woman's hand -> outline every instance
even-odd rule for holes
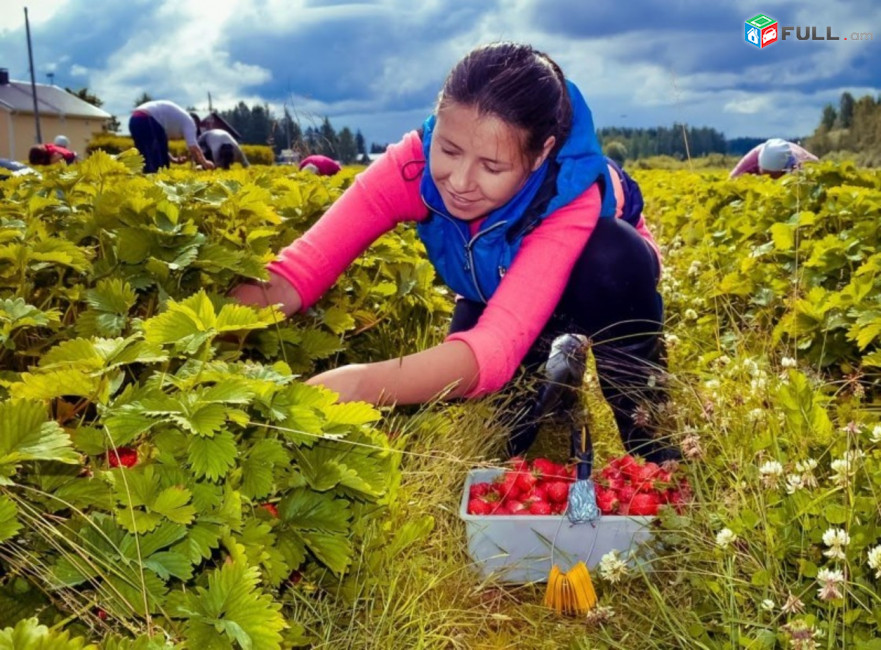
[[[270,271],[270,279],[266,282],[247,282],[238,285],[231,290],[228,295],[242,304],[260,307],[279,305],[285,316],[289,316],[299,311],[302,306],[301,297],[290,283],[280,276]]]
[[[478,381],[479,371],[476,359],[467,344],[460,341],[451,341],[408,356],[367,364],[354,364],[340,367],[312,377],[306,383],[310,385],[321,385],[339,394],[341,402],[364,401],[377,405],[426,403],[439,397],[450,398],[462,397],[469,392]]]

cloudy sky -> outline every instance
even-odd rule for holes
[[[329,117],[334,127],[361,130],[367,142],[393,142],[424,119],[449,68],[475,44],[500,40],[526,41],[549,53],[581,88],[593,109],[596,126],[668,126],[675,122],[714,127],[730,138],[809,135],[816,127],[824,104],[837,104],[843,90],[859,96],[881,94],[881,3],[877,0],[740,0],[716,3],[692,0],[29,0],[4,0],[0,21],[0,67],[7,67],[13,80],[30,79],[23,7],[28,8],[37,81],[73,88],[89,87],[125,125],[135,99],[143,93],[207,111],[209,92],[215,108],[228,108],[240,101],[267,103],[279,114],[285,105],[306,127]],[[744,43],[744,21],[760,12],[786,26],[815,27],[817,36],[838,35],[840,40],[797,40],[794,34],[761,50]],[[853,40],[852,32],[873,33],[874,41]]]

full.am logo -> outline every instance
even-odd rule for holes
[[[853,32],[844,36],[835,35],[831,26],[820,27],[816,26],[780,26],[776,20],[764,14],[757,14],[745,22],[745,30],[744,34],[745,42],[761,49],[779,40],[785,41],[794,38],[800,41],[834,41],[843,40],[860,41],[873,40],[873,34],[869,32]]]

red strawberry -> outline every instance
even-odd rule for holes
[[[610,461],[610,465],[616,468],[626,475],[629,471],[629,468],[638,464],[635,458],[634,458],[628,454],[614,459]]]
[[[603,514],[614,514],[618,508],[619,501],[614,491],[602,489],[601,487],[596,487],[596,499],[597,505]]]
[[[493,505],[481,498],[473,498],[468,501],[467,513],[474,515],[490,515],[493,511]]]
[[[623,480],[623,475],[620,469],[612,465],[608,465],[601,470],[600,475],[602,478],[610,480]]]
[[[486,482],[480,482],[471,485],[469,489],[469,497],[472,498],[484,497],[491,491],[492,487],[490,483]]]
[[[302,579],[302,573],[298,570],[293,570],[288,579],[288,583],[291,585],[295,585],[299,583]]]
[[[564,503],[568,500],[569,484],[563,481],[553,481],[546,484],[545,488],[549,501],[556,503]]]
[[[534,499],[544,501],[548,501],[546,484],[539,483],[538,482],[530,493],[530,497]]]
[[[598,481],[598,485],[604,486],[611,490],[617,491],[626,486],[626,480],[619,474],[619,476],[615,478],[609,479],[602,479],[602,478]]]
[[[520,491],[517,485],[517,473],[508,472],[497,478],[494,482],[494,486],[497,493],[503,500],[508,499],[515,499],[519,496]]]
[[[619,514],[626,515],[630,514],[629,508],[631,502],[636,494],[636,490],[630,485],[626,485],[618,490],[617,491],[617,497],[619,501],[619,505],[618,510]]]
[[[510,500],[505,504],[511,513],[516,515],[521,514],[528,514],[527,507],[523,502],[516,500]]]
[[[108,616],[107,612],[103,609],[99,607],[99,608],[96,609],[96,615],[99,619],[103,621],[107,620]]]
[[[660,504],[660,500],[657,494],[653,493],[639,493],[634,496],[629,505],[629,516],[652,516],[657,515],[658,509]]]
[[[531,502],[528,508],[530,514],[535,515],[551,515],[551,506],[546,501],[536,500]]]
[[[529,471],[522,471],[516,473],[516,485],[521,494],[530,493],[539,479]]]
[[[532,468],[533,472],[538,474],[541,477],[548,477],[553,475],[557,471],[558,465],[546,458],[537,458],[532,461]]]
[[[122,466],[127,468],[131,468],[138,463],[138,454],[136,449],[131,447],[117,447],[106,452],[106,456],[110,467],[115,468]]]
[[[505,505],[499,504],[492,512],[491,514],[496,515],[503,516],[512,514],[511,510]]]
[[[277,506],[272,503],[262,503],[259,507],[267,511],[273,518],[278,518],[278,513]]]
[[[529,470],[529,466],[527,461],[521,456],[514,456],[509,459],[508,463],[513,470],[517,472],[524,472]]]

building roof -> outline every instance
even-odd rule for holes
[[[211,111],[208,116],[201,120],[201,128],[206,130],[209,129],[222,129],[229,133],[236,141],[241,142],[242,138],[241,134],[219,114],[215,111]]]
[[[38,108],[41,115],[70,116],[85,117],[99,119],[110,119],[112,115],[55,85],[36,84],[36,91],[38,102]],[[10,80],[8,84],[0,84],[0,108],[12,112],[34,114],[33,96],[30,83]]]

